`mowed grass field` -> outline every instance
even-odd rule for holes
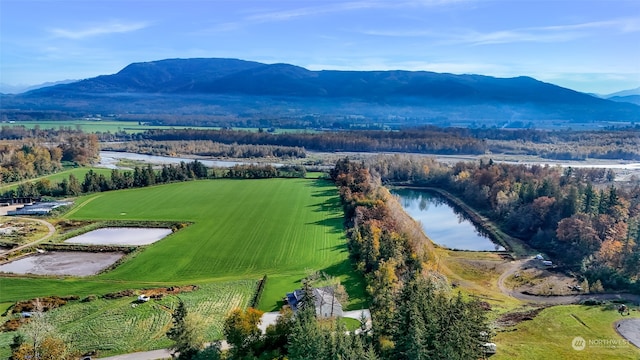
[[[318,179],[284,179],[240,180],[220,179],[195,181],[95,194],[77,199],[75,207],[64,216],[69,219],[86,220],[162,220],[187,222],[191,225],[152,245],[112,271],[92,277],[59,279],[47,278],[0,278],[0,302],[56,294],[74,294],[78,295],[99,294],[119,289],[161,285],[200,284],[245,279],[259,279],[265,274],[269,276],[260,307],[264,310],[275,310],[286,291],[292,291],[310,271],[322,270],[341,279],[350,295],[350,308],[359,308],[366,305],[363,280],[352,268],[349,261],[343,227],[343,215],[336,189],[329,181]]]
[[[506,331],[498,333],[493,341],[498,344],[498,353],[490,358],[495,360],[508,359],[583,359],[587,360],[596,359],[640,359],[640,349],[625,341],[614,329],[614,322],[620,319],[640,316],[637,311],[631,312],[631,316],[622,317],[616,310],[616,304],[594,306],[574,305],[555,306],[544,310],[531,321],[525,321]],[[586,347],[582,350],[577,350],[571,345],[575,337],[584,338]]]

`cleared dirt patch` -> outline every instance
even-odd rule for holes
[[[546,296],[553,295],[574,295],[579,294],[582,292],[574,290],[579,283],[576,279],[547,267],[543,265],[542,261],[534,259],[529,259],[518,269],[513,272],[506,280],[508,286],[515,291],[527,294],[540,295]]]
[[[83,276],[94,275],[118,261],[125,254],[118,252],[92,253],[84,252],[50,252],[48,253],[31,255],[0,266],[0,272],[4,272],[22,274],[49,275],[62,275]]]
[[[524,311],[519,311],[507,313],[503,315],[497,319],[496,324],[501,327],[507,327],[514,326],[520,323],[520,322],[533,320],[545,307],[538,307],[540,308],[535,308]]]
[[[88,232],[84,234],[66,240],[65,243],[83,244],[92,245],[129,245],[138,246],[151,244],[160,240],[172,233],[172,229],[158,228],[136,228],[124,227],[118,228],[115,227],[111,228],[102,228]]]

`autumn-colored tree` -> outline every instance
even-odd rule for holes
[[[577,214],[569,218],[562,219],[558,224],[556,234],[558,239],[563,242],[569,243],[571,247],[570,261],[577,263],[581,261],[583,257],[594,252],[599,250],[601,241],[589,218],[583,214]]]
[[[227,341],[232,347],[231,352],[235,358],[241,358],[246,355],[252,354],[255,349],[259,348],[259,343],[261,339],[261,330],[258,328],[263,312],[253,308],[247,308],[246,310],[236,309],[232,311],[225,321],[223,330]]]

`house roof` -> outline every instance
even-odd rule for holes
[[[334,296],[334,289],[328,285],[327,287],[315,288],[312,289],[314,300],[314,305],[317,314],[323,317],[336,316],[342,316],[342,306],[338,300]],[[304,301],[305,294],[303,290],[299,289],[285,295],[287,303],[295,313],[301,305]]]

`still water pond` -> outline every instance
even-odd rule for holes
[[[158,228],[131,228],[124,227],[120,228],[100,228],[66,240],[65,243],[69,243],[91,245],[131,245],[133,246],[148,245],[160,240],[172,233],[172,229]]]
[[[421,223],[424,231],[431,240],[440,245],[451,249],[481,251],[504,251],[503,247],[492,242],[490,238],[479,229],[461,212],[449,205],[446,199],[436,193],[426,191],[407,189],[396,189],[391,192],[398,196],[404,209],[412,218]]]

